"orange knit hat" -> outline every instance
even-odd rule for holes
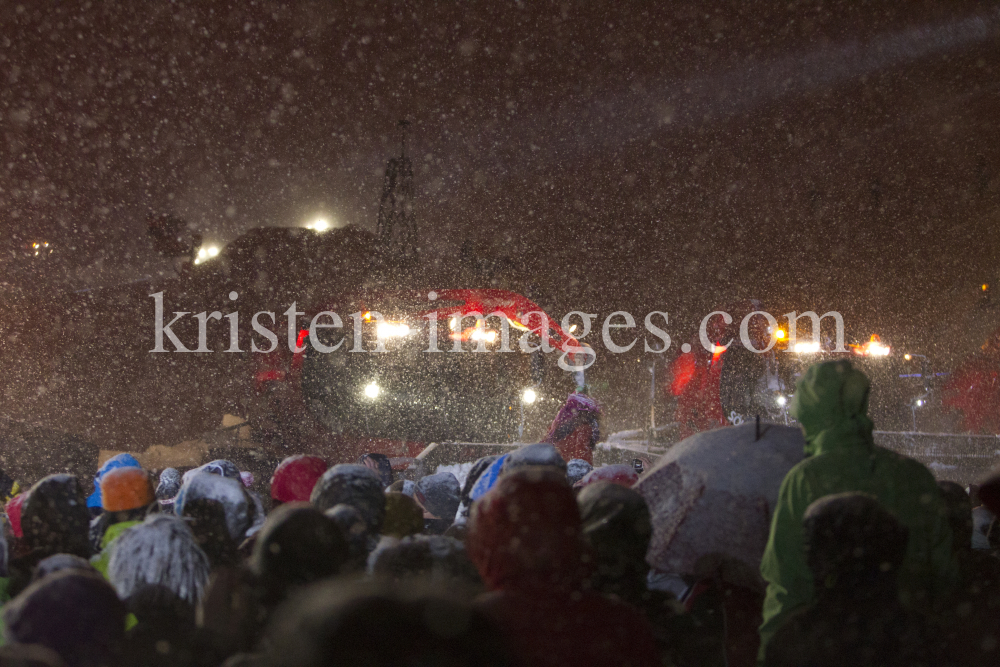
[[[154,499],[154,492],[148,474],[140,468],[127,467],[114,469],[105,474],[101,481],[101,491],[104,511],[122,511],[134,509],[150,504]]]

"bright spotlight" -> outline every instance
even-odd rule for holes
[[[883,345],[878,342],[873,342],[868,344],[867,354],[871,356],[888,356],[891,351],[890,347]]]
[[[522,402],[528,405],[533,404],[537,399],[537,394],[535,390],[531,388],[526,388],[522,394]]]
[[[307,228],[315,231],[321,233],[328,231],[331,227],[330,223],[326,219],[322,218],[318,218],[306,226]]]
[[[364,387],[364,393],[366,397],[370,399],[374,399],[378,397],[381,391],[379,386],[376,381],[372,381]]]
[[[469,338],[474,341],[483,341],[487,343],[495,343],[497,339],[498,335],[496,331],[477,328],[471,332]]]
[[[203,246],[199,248],[195,259],[204,260],[209,259],[215,257],[219,254],[220,250],[218,246]]]
[[[783,395],[779,395],[776,400],[777,404],[780,406],[785,406],[787,402],[787,398]]]
[[[220,251],[220,247],[212,245],[213,246],[203,246],[199,248],[194,259],[194,264],[200,264],[219,255]]]
[[[404,337],[410,334],[410,328],[406,323],[398,322],[383,321],[378,323],[376,329],[378,338]]]

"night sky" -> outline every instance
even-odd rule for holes
[[[385,161],[398,151],[397,120],[410,120],[423,256],[447,257],[469,239],[512,257],[559,309],[662,309],[692,318],[746,296],[760,297],[771,311],[840,309],[854,336],[877,330],[902,339],[975,306],[977,284],[998,278],[997,237],[1000,184],[1000,4],[979,2],[727,2],[707,11],[703,3],[395,2],[54,2],[0,3],[0,225],[11,244],[44,237],[60,249],[42,277],[53,289],[115,284],[163,270],[145,235],[147,212],[178,214],[213,242],[227,242],[251,226],[301,226],[318,215],[373,230]]]

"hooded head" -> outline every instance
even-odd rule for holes
[[[204,498],[197,498],[186,503],[182,517],[190,529],[197,543],[207,556],[213,568],[235,566],[239,563],[238,548],[241,544],[232,537],[227,522],[226,510],[219,502]]]
[[[435,518],[450,522],[454,520],[460,503],[461,488],[458,481],[454,474],[447,472],[442,472],[430,475],[421,478],[417,483],[414,498],[424,510]]]
[[[290,590],[338,574],[349,557],[349,547],[342,531],[335,522],[311,505],[304,503],[284,504],[269,515],[255,542],[252,560],[252,567],[260,579],[264,592],[265,602],[272,604],[284,598]]]
[[[631,599],[645,589],[649,567],[645,560],[652,533],[652,527],[649,509],[643,497],[636,491],[608,481],[599,481],[587,486],[580,491],[577,497],[584,533],[593,549],[596,565],[592,581],[593,587],[603,592],[617,594],[625,599]]]
[[[814,456],[826,447],[842,444],[861,444],[873,447],[872,433],[873,423],[867,415],[870,383],[866,375],[852,366],[848,360],[837,360],[816,364],[810,367],[798,382],[791,406],[791,413],[800,423],[806,439],[805,453]]]
[[[190,504],[200,501],[199,506],[208,503],[218,505],[223,511],[226,526],[233,541],[240,543],[253,522],[254,506],[238,477],[234,478],[199,470],[184,481],[175,501],[175,513],[180,516],[191,516]]]
[[[812,572],[817,590],[832,589],[849,593],[864,594],[894,586],[897,573],[905,555],[908,539],[908,530],[873,497],[862,493],[842,493],[822,497],[808,507],[803,518],[803,526],[808,566]]]
[[[325,582],[309,587],[279,614],[275,614],[264,645],[267,649],[266,663],[272,667],[322,667],[346,665],[422,665],[497,667],[515,664],[501,633],[483,613],[467,605],[442,597],[405,598],[387,586],[367,584],[350,586],[340,582]]]
[[[266,598],[273,603],[279,600],[292,588],[337,575],[349,556],[347,541],[339,526],[331,519],[308,503],[291,503],[278,508],[267,517],[254,545],[252,564],[264,587]]]
[[[37,581],[57,572],[65,570],[73,570],[94,573],[98,573],[88,559],[68,554],[56,554],[41,560],[36,567],[32,577],[32,582]]]
[[[129,612],[135,616],[139,626],[149,633],[156,633],[159,639],[165,640],[169,646],[168,654],[181,648],[182,635],[183,629],[194,629],[196,621],[196,607],[188,600],[179,597],[175,591],[163,585],[155,584],[139,583],[124,601]],[[138,643],[128,642],[126,646],[135,647]],[[165,661],[153,664],[167,664]]]
[[[461,495],[461,502],[467,505],[471,505],[472,499],[471,494],[474,486],[481,476],[499,457],[499,455],[493,455],[478,459],[471,467],[463,485]]]
[[[240,481],[242,482],[240,470],[233,462],[222,459],[218,459],[202,465],[198,470]]]
[[[123,453],[114,456],[106,461],[99,469],[94,481],[95,491],[86,499],[86,507],[98,509],[103,507],[101,492],[101,481],[106,473],[112,470],[125,467],[141,468],[140,463],[131,454]]]
[[[554,443],[561,442],[582,427],[587,427],[590,431],[587,446],[592,448],[600,438],[600,418],[603,411],[597,401],[585,394],[585,388],[579,387],[576,392],[569,395],[566,402],[559,410],[542,442],[547,443]]]
[[[509,454],[506,459],[502,470],[505,474],[518,468],[544,466],[552,467],[565,474],[567,467],[566,461],[562,457],[554,445],[547,443],[537,443],[520,447]]]
[[[483,470],[472,486],[469,495],[471,501],[476,501],[488,492],[496,484],[505,463],[510,454],[508,453],[498,457]]]
[[[387,487],[393,483],[393,473],[390,459],[386,455],[379,453],[369,453],[361,456],[358,462],[361,465],[368,467],[374,471],[382,481],[384,487]]]
[[[4,631],[7,641],[25,644],[38,644],[57,652],[69,667],[97,667],[116,663],[115,657],[124,639],[126,609],[111,586],[99,574],[64,570],[34,583],[3,608]]]
[[[101,480],[101,492],[104,511],[113,512],[126,511],[140,508],[150,504],[155,499],[153,489],[148,475],[142,468],[124,467],[109,471]]]
[[[174,468],[166,468],[160,473],[158,486],[155,491],[155,497],[161,501],[172,501],[176,496],[181,488],[182,478],[178,470]]]
[[[149,517],[140,525],[129,528],[115,541],[107,573],[109,579],[122,599],[129,599],[136,591],[145,586],[158,586],[168,589],[173,595],[194,607],[200,599],[207,582],[210,571],[209,559],[197,543],[194,536],[184,520],[174,515],[166,514],[156,514]]]
[[[346,504],[339,504],[326,511],[324,515],[336,523],[347,541],[348,547],[348,568],[354,570],[363,569],[367,560],[369,548],[369,540],[370,536],[368,526],[360,512],[353,506]]]
[[[971,501],[969,496],[960,484],[950,481],[940,481],[938,485],[948,511],[948,518],[953,537],[952,542],[954,552],[971,551],[974,526]]]
[[[323,459],[313,456],[298,455],[285,458],[277,467],[271,479],[271,497],[274,501],[283,503],[290,502],[308,502],[312,491],[319,479],[328,468],[327,464]]]
[[[582,480],[585,476],[593,470],[593,466],[585,460],[579,459],[572,459],[567,464],[567,480],[571,486],[576,484]]]
[[[387,492],[386,497],[386,511],[382,529],[382,534],[394,537],[401,538],[419,533],[424,529],[423,511],[420,505],[411,497],[399,492]]]
[[[89,514],[83,489],[75,475],[57,474],[43,478],[30,489],[23,502],[21,517],[21,525],[27,546],[32,549],[38,549],[49,554],[66,553],[88,558],[92,553],[89,538]]]
[[[477,567],[487,587],[492,590],[572,590],[580,587],[589,573],[589,556],[583,540],[580,515],[575,497],[562,472],[551,467],[522,468],[502,476],[494,488],[473,505],[466,542],[470,558]]]
[[[360,512],[366,523],[371,534],[379,534],[385,512],[385,499],[384,488],[380,479],[372,469],[360,465],[343,464],[334,466],[325,472],[316,484],[310,497],[310,502],[323,512],[341,503],[352,505]]]
[[[401,540],[396,544],[378,550],[374,553],[373,574],[395,580],[420,579],[437,588],[453,590],[455,586],[481,589],[482,583],[478,572],[467,556],[464,545],[459,541],[450,537],[435,535],[414,535]]]

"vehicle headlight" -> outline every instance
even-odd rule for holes
[[[495,343],[498,336],[496,331],[476,328],[471,332],[470,337],[472,341],[483,341],[487,343]]]
[[[867,354],[871,356],[888,356],[891,352],[891,347],[883,345],[879,343],[869,343]]]
[[[378,338],[404,337],[410,334],[410,327],[404,322],[399,322],[383,321],[378,323],[376,330]]]
[[[537,392],[532,388],[528,388],[523,391],[521,398],[522,402],[527,405],[533,404],[537,399]]]

